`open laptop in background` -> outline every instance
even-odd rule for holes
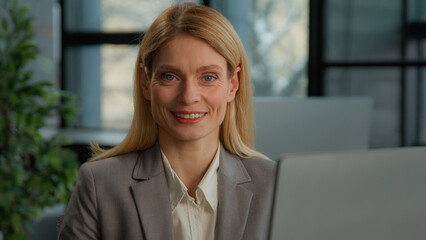
[[[291,156],[283,157],[279,160],[275,190],[274,203],[269,236],[270,240],[286,239],[297,240],[301,239],[330,240],[377,240],[426,239],[426,147],[416,147],[412,148],[402,148],[346,152],[342,153]]]
[[[372,119],[373,99],[366,97],[315,97],[299,98],[293,97],[289,98],[281,97],[256,97],[254,101],[255,137],[255,149],[265,154],[270,158],[275,160],[283,153],[329,152],[333,151],[352,150],[360,150],[369,148]]]

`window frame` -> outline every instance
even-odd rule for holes
[[[400,60],[392,61],[329,61],[325,59],[325,42],[327,41],[324,29],[326,18],[325,10],[326,0],[310,0],[310,11],[309,22],[310,26],[309,49],[308,76],[308,96],[325,96],[325,73],[330,68],[368,68],[377,67],[381,68],[398,67],[401,71],[399,84],[400,92],[400,107],[399,111],[400,121],[400,129],[399,133],[400,137],[400,146],[419,146],[425,144],[421,142],[420,135],[420,111],[420,99],[424,93],[420,92],[415,93],[416,111],[412,112],[407,110],[407,105],[410,101],[410,94],[406,91],[413,88],[412,83],[407,80],[406,73],[408,68],[415,68],[419,71],[426,66],[426,60],[406,60],[407,56],[407,45],[409,40],[426,41],[426,22],[409,22],[408,15],[408,0],[402,0],[402,12],[401,16],[402,26],[401,32],[402,38],[400,45]],[[415,127],[409,124],[414,121],[416,122]]]

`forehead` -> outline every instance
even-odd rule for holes
[[[171,65],[180,68],[184,68],[188,69],[195,68],[205,65],[217,65],[221,67],[225,72],[227,66],[225,58],[216,51],[215,49],[202,39],[187,35],[177,35],[165,44],[160,49],[155,56],[153,60],[153,69],[155,69],[162,65]]]

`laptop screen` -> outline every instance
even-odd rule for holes
[[[384,239],[388,240],[397,239],[426,239],[426,146],[425,147],[407,148],[372,150],[329,154],[303,155],[283,157],[279,160],[270,233],[270,240],[285,239],[345,240],[358,239]]]

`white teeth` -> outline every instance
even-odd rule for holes
[[[183,114],[175,113],[175,115],[181,118],[188,119],[196,119],[201,117],[205,115],[205,113],[188,114]]]

